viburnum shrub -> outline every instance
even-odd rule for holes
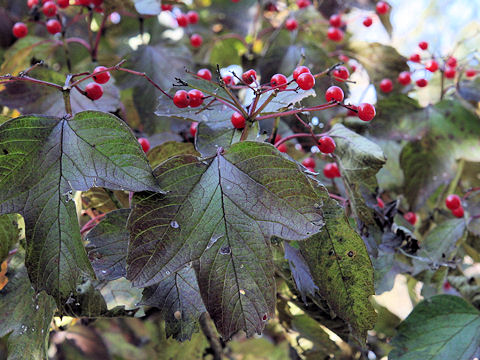
[[[356,41],[349,30],[356,21],[365,33],[383,23],[389,32],[392,4],[382,1],[364,2],[355,10],[351,2],[225,0],[201,2],[127,0],[4,1],[2,35],[0,99],[0,357],[11,359],[242,359],[246,358],[345,359],[452,359],[470,359],[479,353],[480,287],[478,272],[480,226],[478,53],[466,51],[466,41],[440,54],[434,41],[416,41],[406,58],[389,45]],[[406,298],[392,305],[381,296],[395,286],[401,288]],[[397,318],[398,306],[409,306],[407,319]]]

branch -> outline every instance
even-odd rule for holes
[[[214,328],[213,328],[211,319],[208,313],[204,312],[201,316],[199,320],[200,326],[210,345],[210,347],[213,353],[214,360],[222,360],[223,356],[223,348],[220,342],[220,340]]]

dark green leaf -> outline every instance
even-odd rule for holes
[[[148,152],[147,157],[149,161],[152,168],[154,168],[161,163],[166,160],[174,156],[188,154],[196,156],[200,155],[195,149],[192,143],[184,143],[173,141],[168,141],[154,148]]]

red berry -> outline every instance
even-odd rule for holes
[[[315,80],[314,76],[310,73],[304,73],[299,76],[298,77],[296,81],[299,87],[303,90],[309,90],[313,88],[315,84]]]
[[[372,25],[373,21],[371,17],[366,17],[363,21],[363,25],[366,27],[370,27]]]
[[[341,26],[342,22],[341,16],[338,14],[333,14],[335,15],[331,15],[329,19],[329,22],[332,27],[337,27],[337,28]]]
[[[287,152],[287,148],[285,144],[283,143],[281,144],[276,148],[280,151],[280,152],[285,153]]]
[[[447,196],[445,202],[447,208],[451,210],[454,210],[460,207],[461,207],[461,200],[459,196],[455,194],[451,194]]]
[[[356,116],[358,115],[358,106],[354,105],[347,105],[349,106],[348,109],[347,116]],[[356,109],[357,111],[355,111]]]
[[[376,5],[376,12],[379,14],[384,14],[388,12],[390,7],[389,6],[386,2],[382,1],[379,1]]]
[[[197,34],[193,34],[190,38],[190,42],[192,46],[196,48],[201,46],[203,42],[203,39],[201,35]]]
[[[92,100],[96,100],[100,99],[103,95],[103,90],[102,86],[94,82],[87,84],[85,88],[85,89],[87,97],[91,99]]]
[[[428,85],[428,81],[425,79],[420,79],[416,80],[416,83],[418,87],[426,87]]]
[[[340,102],[343,101],[344,97],[344,93],[342,89],[340,87],[336,86],[332,86],[328,88],[325,94],[325,97],[327,102],[334,101]]]
[[[93,6],[97,8],[101,6],[103,4],[103,0],[90,0],[90,2]]]
[[[164,11],[171,11],[173,7],[173,5],[169,4],[162,4],[161,6],[161,10]]]
[[[256,71],[252,69],[250,69],[248,70],[242,74],[242,80],[247,84],[252,84],[257,78]]]
[[[381,91],[385,93],[388,93],[392,91],[393,89],[393,83],[390,79],[386,78],[382,80],[381,81],[379,85]]]
[[[339,60],[345,63],[348,63],[350,59],[349,58],[349,57],[343,54],[342,54],[338,56]]]
[[[428,42],[424,41],[420,41],[422,42],[419,42],[418,47],[419,45],[420,49],[425,50],[428,48]]]
[[[446,280],[443,284],[443,290],[445,291],[449,291],[451,288],[451,284],[447,281]]]
[[[290,18],[286,20],[285,25],[286,29],[289,31],[293,31],[298,28],[298,23],[294,18]]]
[[[297,5],[300,9],[305,8],[311,5],[311,4],[310,0],[297,0],[296,3]]]
[[[462,218],[464,215],[464,211],[463,207],[460,206],[459,208],[452,210],[452,214],[456,217],[458,218]]]
[[[444,72],[445,77],[449,79],[451,79],[455,77],[456,71],[454,67],[447,67]]]
[[[19,22],[15,23],[12,29],[12,31],[13,35],[17,38],[21,38],[25,37],[28,33],[28,29],[26,25],[22,22]]]
[[[427,68],[425,69],[431,72],[434,72],[438,70],[439,66],[437,61],[433,60],[429,60],[426,64],[425,68]]]
[[[69,0],[57,0],[57,5],[61,8],[63,9],[68,7],[69,5]]]
[[[190,11],[186,14],[189,25],[190,24],[194,24],[198,23],[199,17],[198,13],[195,11]]]
[[[51,34],[55,34],[61,32],[62,27],[60,23],[57,19],[51,19],[47,21],[46,26],[47,31]]]
[[[333,41],[338,42],[339,42],[343,40],[344,35],[343,31],[338,28],[334,27],[329,27],[327,33],[328,38]]]
[[[232,85],[234,82],[233,76],[229,75],[224,75],[226,76],[222,77],[223,82],[227,85]]]
[[[409,222],[410,224],[415,225],[415,224],[417,221],[417,217],[415,213],[411,212],[408,212],[404,214],[404,216],[405,220]]]
[[[189,128],[190,134],[193,136],[191,137],[195,137],[196,131],[197,133],[198,122],[193,122],[190,126],[190,130]]]
[[[477,73],[478,72],[474,69],[468,69],[465,71],[465,75],[468,77],[474,77]]]
[[[141,138],[139,138],[138,141],[140,144],[144,152],[147,153],[149,151],[150,147],[150,143],[148,139],[143,137]]]
[[[457,65],[457,59],[455,57],[451,56],[450,56],[446,62],[446,64],[450,67],[455,68]]]
[[[189,106],[193,108],[196,107],[200,106],[203,103],[204,95],[202,92],[196,89],[195,89],[188,91],[188,95],[190,99]]]
[[[265,5],[265,11],[276,12],[278,12],[278,8],[275,3],[271,2],[270,2]]]
[[[46,17],[51,17],[55,16],[57,12],[57,8],[56,4],[52,1],[48,1],[43,4],[42,11]]]
[[[175,105],[179,108],[184,108],[188,107],[190,103],[190,99],[188,94],[187,91],[183,90],[178,90],[175,94],[173,98],[173,101]]]
[[[285,90],[287,86],[287,77],[282,74],[276,74],[272,76],[271,81],[270,83],[272,87],[275,87],[281,90]]]
[[[411,83],[411,76],[409,72],[405,71],[403,72],[402,72],[398,75],[398,79],[397,79],[399,83],[405,86]]]
[[[182,27],[186,27],[188,24],[188,19],[186,15],[182,13],[181,13],[177,15],[176,18],[178,26]]]
[[[323,153],[327,154],[331,153],[335,150],[336,146],[335,142],[334,141],[331,137],[327,136],[323,136],[318,140],[318,144],[319,150]]]
[[[298,66],[293,72],[293,79],[296,81],[301,74],[306,73],[310,73],[310,69],[308,67],[304,66]]]
[[[246,121],[244,117],[238,112],[234,112],[231,117],[231,121],[234,128],[238,129],[242,129],[245,127]]]
[[[418,63],[422,60],[421,59],[420,55],[415,53],[416,54],[412,54],[409,59],[410,61]]]
[[[308,168],[315,168],[316,163],[314,158],[310,157],[308,157],[302,161],[302,165]]]
[[[380,208],[383,209],[385,205],[383,200],[379,197],[377,197],[377,203]]]
[[[333,71],[333,75],[334,79],[338,81],[343,82],[348,79],[349,75],[349,72],[347,68],[343,66],[339,66]]]
[[[375,107],[372,105],[368,103],[363,103],[358,106],[358,116],[362,121],[366,121],[366,122],[370,121],[375,117],[376,113]]]
[[[341,175],[339,171],[338,167],[336,163],[328,163],[324,166],[323,171],[323,173],[326,178],[332,179],[336,177],[340,177]]]
[[[95,75],[97,73],[106,70],[107,68],[103,66],[99,66],[95,68],[93,72],[94,76],[93,77],[94,81],[99,84],[103,84],[107,83],[110,79],[111,77],[109,72],[105,72]]]
[[[198,69],[197,76],[199,76],[199,77],[209,81],[212,80],[212,74],[210,70],[204,68],[199,70]]]
[[[28,0],[27,2],[27,6],[31,9],[32,7],[37,5],[39,4],[39,0]]]

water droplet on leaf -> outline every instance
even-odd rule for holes
[[[177,310],[177,311],[174,312],[174,316],[176,320],[180,320],[181,318],[181,312]]]
[[[225,246],[221,247],[221,248],[219,252],[223,255],[227,255],[231,253],[231,248],[228,246]]]
[[[179,228],[179,224],[175,221],[171,221],[170,226],[175,229]]]
[[[214,234],[210,239],[209,243],[207,245],[206,250],[210,249],[218,240],[219,239],[224,236],[221,234]]]
[[[239,290],[239,291],[241,295],[245,295],[247,293],[242,289]]]

